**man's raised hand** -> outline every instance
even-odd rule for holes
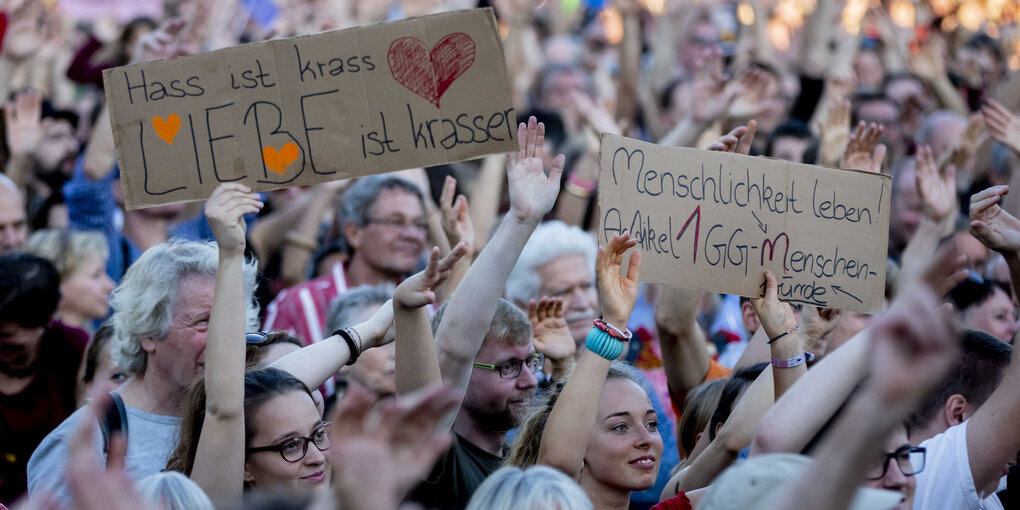
[[[989,248],[1002,254],[1009,260],[1017,257],[1020,252],[1020,221],[997,205],[1009,191],[1009,186],[993,186],[971,196],[970,209],[971,231],[973,235]]]
[[[214,190],[205,207],[205,214],[208,220],[220,251],[226,253],[238,254],[243,252],[245,247],[245,234],[246,226],[243,218],[244,214],[258,213],[264,205],[257,193],[252,193],[249,187],[239,183],[222,183]]]
[[[393,301],[396,306],[407,309],[413,309],[423,307],[436,301],[435,289],[441,285],[449,276],[453,267],[460,258],[465,255],[468,250],[468,243],[465,239],[459,243],[444,257],[440,259],[438,247],[433,247],[426,268],[422,271],[404,280],[395,291]]]
[[[522,221],[537,223],[551,210],[559,193],[561,175],[565,164],[565,156],[561,154],[555,157],[547,175],[543,166],[544,136],[545,127],[533,115],[528,121],[527,125],[520,123],[518,130],[519,151],[508,155],[507,168],[512,217]]]
[[[565,317],[564,303],[561,298],[543,297],[538,301],[530,300],[528,310],[528,316],[532,326],[535,350],[553,361],[559,361],[573,358],[576,350],[576,344],[570,333]]]

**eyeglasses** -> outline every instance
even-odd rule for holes
[[[882,459],[881,469],[877,466],[871,469],[865,479],[868,480],[878,480],[883,478],[887,473],[890,460],[894,460],[898,466],[903,475],[910,476],[920,473],[924,468],[926,459],[926,449],[923,447],[915,447],[906,445],[890,453],[884,453]]]
[[[427,232],[428,228],[428,222],[424,219],[417,219],[409,221],[396,218],[370,218],[365,222],[368,224],[377,224],[389,228],[397,230],[401,230],[409,227],[421,232]]]
[[[473,363],[474,367],[482,368],[497,371],[502,379],[512,379],[519,376],[525,363],[531,372],[537,372],[543,369],[545,357],[540,353],[533,353],[523,360],[519,359],[511,359],[497,365],[481,363]]]
[[[294,437],[286,439],[278,444],[260,447],[247,448],[246,451],[249,453],[268,451],[278,451],[285,461],[290,462],[297,462],[303,459],[307,453],[309,443],[313,443],[319,451],[324,451],[330,448],[331,445],[329,435],[329,422],[324,422],[314,431],[310,437]]]
[[[246,343],[249,345],[253,345],[257,346],[276,340],[281,334],[281,332],[275,331],[257,331],[255,332],[250,332],[246,333]]]

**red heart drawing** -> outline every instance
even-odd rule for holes
[[[474,62],[476,49],[474,41],[466,33],[456,32],[443,37],[429,52],[424,42],[414,37],[403,37],[392,41],[388,51],[388,61],[391,73],[395,80],[411,91],[429,101],[438,108],[440,104],[440,98],[456,79],[460,77]]]

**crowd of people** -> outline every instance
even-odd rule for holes
[[[1020,4],[1013,2],[805,0],[350,0],[182,0],[110,2],[8,0],[0,2],[0,88],[4,97],[0,173],[0,509],[282,508],[405,509],[998,509],[1020,505],[1020,360],[1014,355],[1020,274],[1020,172]],[[102,70],[255,42],[475,7],[493,7],[502,36],[518,125],[516,152],[476,160],[257,193],[242,182],[220,184],[206,202],[126,210],[102,78]],[[885,304],[867,313],[782,303],[772,272],[749,274],[765,292],[744,298],[640,282],[642,255],[628,232],[598,241],[599,135],[606,132],[660,144],[736,153],[892,176]]]

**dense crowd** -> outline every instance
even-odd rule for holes
[[[1002,0],[544,0],[177,0],[120,2],[4,0],[0,2],[0,90],[5,101],[0,157],[0,508],[153,509],[269,508],[424,509],[993,509],[1020,506],[1020,360],[1014,355],[1020,279],[1020,199],[1009,193],[1020,173],[1020,3]],[[257,193],[241,182],[221,184],[206,201],[127,210],[104,87],[103,70],[256,42],[475,7],[493,7],[500,29],[518,126],[517,151],[476,160]],[[870,313],[783,303],[771,272],[748,274],[764,293],[743,297],[643,283],[636,232],[598,239],[599,136],[605,132],[670,146],[736,153],[892,176],[885,303]]]

